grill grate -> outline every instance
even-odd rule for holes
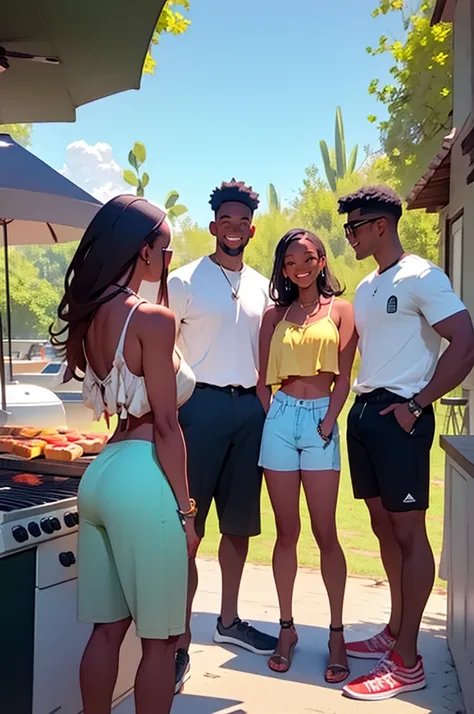
[[[80,481],[80,479],[28,473],[4,472],[0,476],[0,512],[10,512],[44,504],[53,503],[76,496]]]

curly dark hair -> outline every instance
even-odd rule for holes
[[[298,228],[289,231],[281,238],[276,247],[269,291],[270,297],[278,307],[289,307],[299,296],[298,286],[284,276],[283,271],[285,255],[289,246],[292,242],[301,238],[308,238],[315,246],[318,256],[326,258],[326,250],[322,241],[313,233],[304,229]],[[332,273],[326,261],[325,269],[318,275],[316,283],[320,295],[327,297],[340,296],[344,291],[336,277]]]
[[[235,202],[242,203],[248,207],[253,214],[257,209],[259,205],[259,194],[255,192],[251,186],[247,186],[243,181],[237,182],[234,177],[230,182],[222,182],[221,186],[215,188],[211,195],[209,202],[214,213],[217,213],[221,205],[226,202]]]
[[[354,210],[360,209],[362,215],[379,211],[383,211],[389,214],[398,220],[402,215],[402,201],[395,191],[389,187],[384,185],[362,187],[357,191],[347,196],[340,198],[338,202],[339,206],[338,210],[340,214],[347,214]]]

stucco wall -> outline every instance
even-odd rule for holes
[[[473,102],[473,68],[472,19],[473,11],[471,0],[457,0],[454,15],[454,76],[453,99],[453,112],[454,126],[460,128],[469,116]]]
[[[474,317],[474,281],[472,277],[474,262],[474,184],[467,185],[466,181],[469,170],[469,157],[462,156],[461,145],[463,139],[472,126],[474,118],[474,11],[471,0],[457,0],[455,9],[454,26],[454,77],[453,122],[458,131],[451,155],[451,175],[449,216],[451,220],[463,212],[463,300]],[[470,391],[471,433],[474,429],[474,391]],[[474,373],[466,380],[465,387],[474,390]]]

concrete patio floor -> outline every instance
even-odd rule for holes
[[[428,685],[425,690],[378,703],[358,702],[343,697],[338,689],[325,684],[322,674],[326,663],[328,612],[326,596],[320,573],[305,569],[299,571],[295,592],[295,618],[299,639],[291,670],[284,675],[273,674],[267,667],[267,658],[251,654],[233,647],[226,648],[213,644],[212,639],[220,603],[220,576],[217,561],[199,560],[200,584],[195,603],[193,622],[193,643],[191,647],[192,675],[181,694],[175,698],[172,714],[361,714],[371,708],[377,714],[462,714],[464,710],[456,674],[445,640],[446,596],[436,593],[431,596],[425,616],[420,641]],[[345,605],[346,639],[357,639],[372,635],[388,620],[389,594],[387,586],[374,581],[353,578],[348,581]],[[240,616],[277,635],[278,607],[271,569],[266,566],[248,565],[245,570],[240,599]],[[351,659],[352,676],[358,676],[374,666],[372,662]],[[133,700],[129,698],[114,709],[114,714],[134,714]]]

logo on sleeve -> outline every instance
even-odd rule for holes
[[[390,296],[387,302],[387,307],[386,309],[388,314],[393,314],[397,312],[398,308],[398,301],[397,296],[393,295],[391,296]]]

